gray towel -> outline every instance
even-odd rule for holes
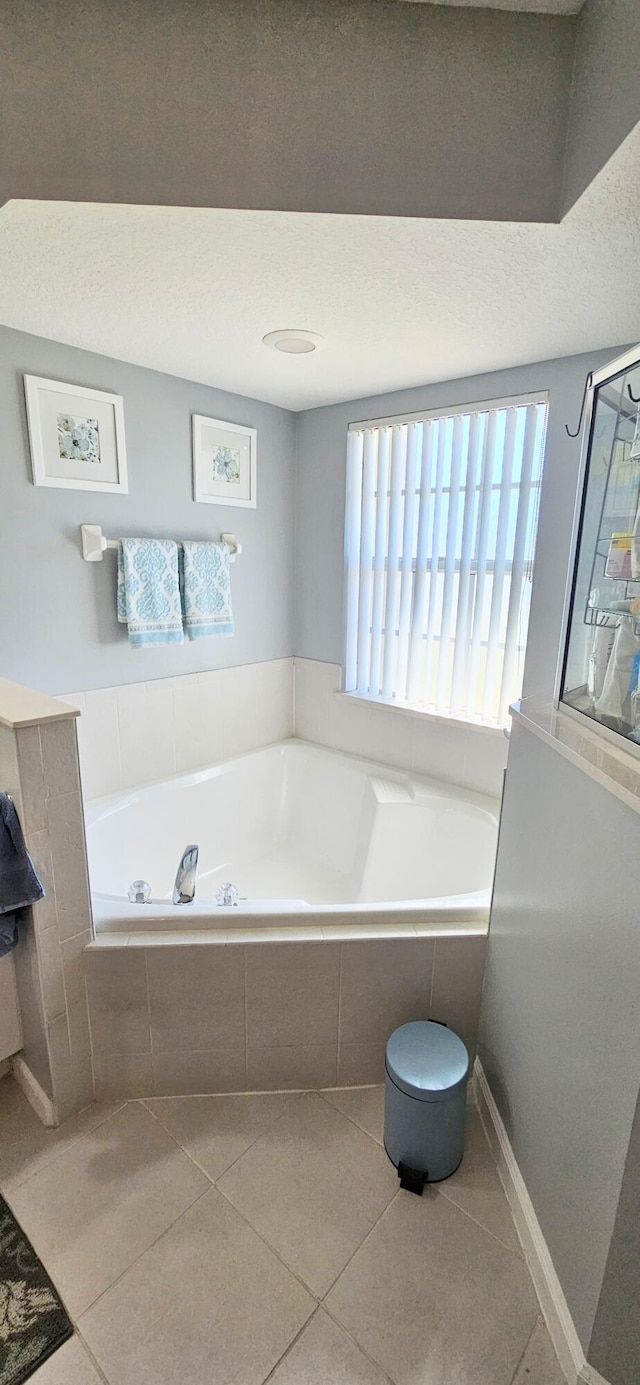
[[[5,793],[0,793],[0,958],[12,950],[18,942],[17,923],[18,912],[41,899],[45,892],[34,868],[26,848],[20,823],[11,798]]]

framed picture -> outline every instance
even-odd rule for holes
[[[257,430],[193,414],[193,471],[194,501],[199,502],[252,508],[256,506]]]
[[[93,491],[128,493],[122,396],[37,377],[25,375],[24,380],[34,485]]]

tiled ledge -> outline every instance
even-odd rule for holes
[[[633,754],[611,744],[584,718],[584,726],[567,711],[555,707],[546,699],[532,697],[515,704],[511,709],[514,721],[521,724],[607,791],[619,799],[634,811],[640,814],[640,759]]]
[[[0,679],[0,724],[14,730],[27,727],[31,727],[78,716],[78,710],[51,696],[38,692],[6,679]]]
[[[427,921],[422,924],[381,923],[377,924],[346,922],[322,926],[304,925],[290,925],[225,929],[212,927],[194,930],[170,929],[127,931],[98,931],[85,950],[93,952],[129,947],[149,947],[238,946],[269,943],[320,943],[356,941],[379,941],[383,939],[432,938],[446,939],[487,936],[489,923],[488,910],[486,916],[477,916],[464,921]]]

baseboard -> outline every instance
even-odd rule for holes
[[[22,1056],[18,1054],[11,1059],[13,1074],[33,1109],[45,1126],[50,1127],[55,1127],[59,1124],[56,1109],[51,1099],[45,1092]]]
[[[607,1385],[606,1381],[587,1362],[547,1245],[500,1114],[490,1089],[480,1060],[476,1057],[474,1071],[474,1088],[477,1105],[497,1162],[499,1172],[511,1209],[516,1227],[542,1310],[562,1370],[569,1385]]]

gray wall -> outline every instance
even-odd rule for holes
[[[640,1099],[637,1105],[623,1179],[620,1199],[589,1351],[589,1360],[612,1385],[637,1385],[640,1378],[640,1315],[638,1311],[640,1276]]]
[[[558,216],[576,21],[569,17],[398,3],[394,0],[146,0],[23,0],[2,7],[3,163],[0,167],[0,201],[13,197],[398,215],[554,221]]]
[[[315,409],[297,415],[296,584],[295,646],[297,655],[339,663],[342,659],[343,606],[343,546],[347,426],[349,422],[416,410],[459,405],[543,389],[550,395],[545,463],[525,677],[526,693],[553,691],[568,563],[568,549],[574,509],[581,440],[567,437],[565,423],[576,429],[586,373],[616,356],[622,347],[606,350]]]
[[[286,656],[293,653],[292,588],[294,469],[294,418],[282,409],[5,328],[0,328],[0,623],[0,674],[49,693],[101,687]],[[231,569],[236,636],[134,652],[115,616],[115,552],[109,552],[101,564],[86,564],[80,556],[79,524],[100,523],[107,536],[152,535],[182,538],[218,538],[221,530],[235,532],[245,549]],[[23,372],[119,393],[123,396],[130,494],[112,495],[32,486],[23,387]],[[192,503],[191,414],[195,412],[258,428],[258,506],[253,510]]]
[[[640,897],[640,817],[521,726],[514,723],[507,771],[480,1033],[480,1055],[548,1245],[584,1349],[588,1349],[605,1272],[638,1093],[640,1040],[638,901]],[[615,1357],[626,1348],[621,1341],[609,1342],[605,1375],[612,1385],[630,1385],[631,1377],[617,1371]],[[632,1180],[638,1192],[637,1165]]]
[[[562,214],[570,208],[640,119],[640,5],[637,0],[586,0],[578,22],[573,89],[567,141]]]

